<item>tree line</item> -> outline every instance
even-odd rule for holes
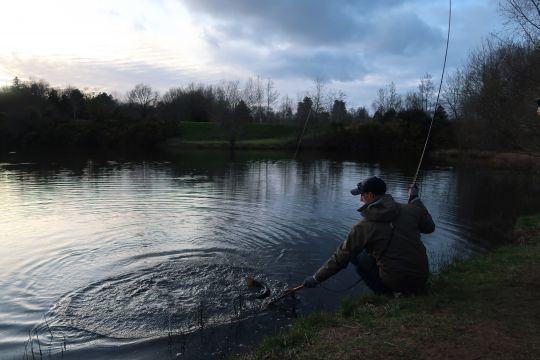
[[[295,103],[288,95],[280,96],[272,80],[259,77],[249,78],[245,81],[224,81],[218,85],[191,84],[170,89],[161,96],[148,85],[139,83],[120,100],[105,92],[88,92],[72,87],[61,89],[52,87],[44,81],[22,81],[15,77],[11,85],[0,89],[0,149],[25,148],[151,149],[168,138],[181,135],[179,124],[184,121],[220,123],[228,134],[231,147],[235,144],[240,128],[247,123],[284,123],[297,125],[300,129],[308,120],[310,129],[319,135],[312,145],[335,149],[415,149],[423,145],[430,121],[434,120],[433,136],[430,146],[441,148],[452,147],[475,150],[540,151],[540,126],[535,116],[533,99],[540,95],[540,0],[507,0],[500,3],[499,10],[506,19],[512,35],[506,38],[492,37],[486,40],[482,47],[472,52],[467,62],[447,77],[437,104],[435,86],[431,75],[426,73],[419,79],[416,90],[400,95],[393,82],[379,89],[372,104],[372,115],[366,107],[347,108],[346,95],[341,91],[329,88],[329,84],[319,78],[314,79],[312,88]]]

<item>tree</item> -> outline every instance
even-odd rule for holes
[[[405,97],[405,104],[404,106],[406,110],[410,110],[423,109],[422,102],[420,95],[416,92],[408,92]]]
[[[84,94],[79,90],[75,88],[68,87],[64,92],[62,96],[62,101],[66,103],[70,107],[73,118],[73,120],[77,120],[80,111],[83,105],[84,101]]]
[[[499,2],[499,12],[507,19],[505,24],[514,30],[518,34],[524,38],[528,43],[538,44],[540,41],[540,0],[506,0]]]
[[[346,105],[344,101],[340,100],[334,100],[334,102],[331,113],[331,118],[332,122],[343,122],[345,119],[347,115]]]
[[[351,109],[350,112],[352,114],[354,122],[355,121],[361,122],[366,122],[370,120],[370,117],[366,107],[361,106],[363,107],[359,107],[356,109]]]
[[[373,109],[381,114],[388,112],[390,110],[394,110],[394,112],[401,110],[402,104],[402,99],[401,95],[397,93],[394,82],[392,82],[384,88],[379,88],[377,92],[377,97],[374,101],[372,105]]]
[[[234,148],[236,139],[243,124],[245,108],[249,112],[247,105],[242,99],[241,93],[239,87],[239,81],[228,81],[221,83],[223,84],[216,89],[216,105],[214,115],[225,129],[228,134],[231,149]],[[237,119],[237,115],[242,116]]]
[[[323,102],[325,97],[326,87],[326,83],[321,77],[316,77],[313,81],[313,91],[311,97],[313,108],[313,112],[317,115],[324,110],[324,104]]]
[[[265,88],[266,108],[266,115],[267,119],[269,118],[269,114],[272,108],[278,99],[279,97],[279,93],[275,88],[274,82],[269,78],[268,77]]]
[[[463,72],[461,69],[457,69],[455,73],[447,77],[447,78],[443,87],[441,96],[444,103],[451,113],[451,118],[455,120],[459,119],[461,115],[462,109],[461,111],[462,100],[465,82],[465,77]]]
[[[377,96],[375,100],[373,101],[372,106],[373,110],[377,113],[382,115],[386,110],[387,99],[386,90],[385,88],[379,88],[377,91]]]
[[[136,85],[134,89],[130,90],[127,94],[127,99],[130,104],[139,108],[141,112],[142,117],[146,117],[150,109],[155,106],[158,98],[158,93],[152,90],[153,89],[149,86],[141,83]]]
[[[297,120],[301,123],[303,123],[307,120],[308,116],[314,115],[309,113],[313,112],[313,102],[311,98],[306,96],[301,102],[298,102],[297,107],[296,116]]]
[[[293,116],[292,105],[293,107],[292,99],[290,99],[288,95],[284,95],[286,96],[282,98],[282,102],[280,107],[280,111],[281,117],[283,122],[289,122],[292,120]]]
[[[262,123],[263,105],[264,101],[265,89],[259,75],[255,79],[251,78],[251,77],[247,80],[242,97],[247,106],[251,109],[252,113],[257,117],[260,123]]]
[[[428,113],[433,105],[434,93],[435,87],[432,80],[432,76],[427,72],[420,80],[418,87],[419,96],[422,105],[422,109]]]

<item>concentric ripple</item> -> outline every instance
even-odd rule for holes
[[[260,298],[264,290],[259,289],[253,290],[247,288],[245,280],[248,275],[255,275],[256,279],[270,288],[270,292],[276,292],[283,289],[285,285],[269,278],[263,274],[255,274],[255,270],[250,268],[234,266],[222,257],[192,257],[174,258],[144,269],[107,278],[71,292],[60,298],[45,317],[45,322],[38,327],[38,331],[48,337],[59,339],[68,338],[83,343],[102,337],[127,340],[166,336],[171,333],[188,333],[206,326],[213,326],[223,324],[259,314],[266,308],[267,300]]]

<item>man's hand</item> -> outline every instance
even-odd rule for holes
[[[319,285],[319,281],[314,277],[316,276],[309,276],[304,280],[303,285],[307,288],[314,288]]]
[[[415,183],[410,186],[408,194],[408,201],[409,203],[413,201],[415,199],[419,197],[419,189],[416,183]]]

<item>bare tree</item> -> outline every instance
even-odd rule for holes
[[[245,103],[250,109],[252,113],[255,113],[256,96],[255,93],[255,82],[252,77],[249,77],[246,82],[244,88],[243,92],[242,97]]]
[[[450,117],[455,120],[459,119],[461,115],[461,108],[464,89],[465,83],[465,77],[464,73],[461,69],[457,69],[455,73],[447,77],[447,79],[444,85],[443,90],[441,94],[443,102],[446,108],[450,110]]]
[[[136,106],[140,108],[142,116],[145,117],[148,113],[149,109],[155,106],[157,102],[159,96],[157,92],[153,91],[151,87],[147,85],[141,83],[136,85],[134,89],[130,90],[127,94],[127,98],[129,103]]]
[[[540,41],[540,0],[505,0],[499,2],[499,12],[507,19],[505,25],[506,25],[512,28],[529,42],[538,44]]]
[[[429,112],[433,105],[435,87],[432,80],[432,76],[427,72],[420,80],[420,82],[418,86],[418,90],[420,98],[422,104],[422,108],[425,112]]]
[[[254,98],[257,110],[258,117],[259,119],[259,123],[262,123],[263,104],[264,100],[264,88],[261,79],[259,75],[257,75],[257,77],[255,81],[254,94]]]
[[[266,115],[267,119],[269,118],[269,114],[272,108],[278,99],[279,97],[279,93],[275,88],[274,82],[269,78],[268,77],[265,88],[266,108]]]
[[[281,102],[280,110],[282,118],[282,121],[287,122],[288,122],[292,121],[293,117],[293,102],[291,98],[290,98],[287,93],[282,99],[282,104]]]
[[[377,92],[377,96],[372,105],[375,112],[379,112],[381,115],[390,110],[399,111],[402,107],[402,98],[400,94],[396,90],[394,82],[392,82],[384,88],[379,88]]]
[[[414,110],[423,109],[422,101],[418,92],[408,92],[405,96],[404,105],[406,110]]]
[[[387,109],[392,109],[396,111],[396,112],[401,110],[402,106],[402,99],[401,94],[397,93],[395,85],[393,81],[388,85],[388,92],[387,90],[388,98],[388,102],[386,106]]]
[[[387,93],[386,88],[379,88],[377,91],[377,95],[375,100],[373,101],[372,106],[373,110],[382,114],[388,109],[386,109],[387,99]]]
[[[313,110],[317,115],[324,110],[324,106],[323,102],[325,97],[326,87],[326,83],[321,77],[316,77],[313,81],[313,91],[310,97],[313,102]]]

